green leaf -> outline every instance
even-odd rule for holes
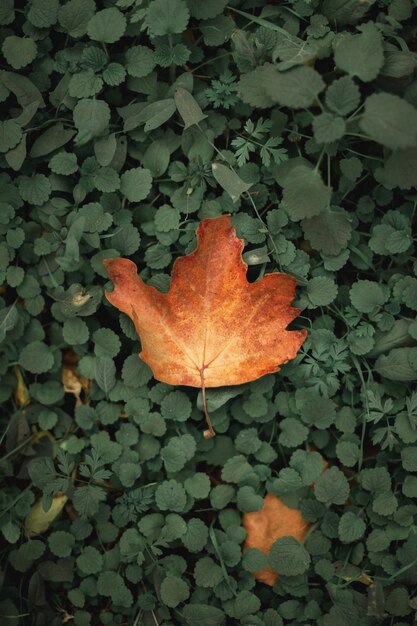
[[[108,328],[100,328],[94,332],[92,338],[95,344],[94,349],[96,356],[101,357],[116,357],[120,350],[121,343],[119,338],[114,331]]]
[[[37,55],[37,47],[36,43],[32,38],[28,37],[23,38],[15,36],[9,36],[4,39],[2,46],[2,51],[7,62],[10,65],[15,69],[20,69],[33,62]]]
[[[336,446],[336,452],[337,456],[341,463],[347,467],[354,467],[358,462],[360,460],[361,454],[360,450],[357,444],[347,441],[339,441]]]
[[[198,125],[201,121],[207,117],[202,111],[195,99],[189,91],[179,86],[175,91],[174,96],[175,105],[185,124],[184,129],[186,129],[195,124]]]
[[[269,561],[273,569],[280,574],[287,576],[296,576],[302,574],[308,570],[311,561],[310,556],[305,548],[294,537],[286,536],[275,541],[272,545],[269,554]]]
[[[205,524],[198,518],[191,518],[187,524],[187,528],[186,533],[182,535],[181,540],[185,546],[190,552],[195,553],[200,552],[204,547],[207,541],[208,537],[208,530]]]
[[[189,8],[191,15],[194,17],[202,20],[206,20],[210,18],[213,18],[222,13],[227,4],[227,0],[211,0],[209,4],[204,0],[187,0],[187,4]]]
[[[18,145],[13,149],[6,153],[5,158],[9,166],[15,171],[19,171],[21,168],[27,156],[26,143],[26,135],[23,135],[22,139]]]
[[[237,483],[244,481],[253,471],[252,467],[247,461],[245,456],[241,455],[237,455],[228,459],[225,464],[222,470],[221,475],[222,479],[226,482]]]
[[[277,57],[282,62],[276,65],[280,71],[284,71],[298,65],[309,64],[307,63],[317,57],[318,49],[317,45],[313,40],[305,41],[291,34],[278,32],[276,36],[276,44],[273,53],[273,61],[276,62]]]
[[[194,603],[185,606],[182,610],[182,614],[186,622],[190,626],[195,626],[195,624],[199,624],[199,626],[223,626],[225,623],[225,614],[219,609],[213,606],[204,604]]]
[[[86,34],[89,21],[94,14],[96,8],[94,0],[69,0],[67,3],[60,7],[58,14],[58,21],[64,32],[74,38],[79,38]]]
[[[105,83],[111,86],[117,86],[121,84],[125,80],[126,76],[126,70],[121,64],[117,63],[109,63],[103,72],[102,76]]]
[[[184,485],[186,490],[188,494],[197,499],[203,499],[208,497],[210,490],[211,485],[210,480],[208,475],[202,472],[197,472],[191,477],[186,479]]]
[[[409,446],[402,449],[401,454],[402,465],[405,470],[412,472],[417,472],[417,446]]]
[[[75,508],[82,518],[86,518],[94,516],[98,511],[100,503],[106,500],[107,495],[105,490],[101,487],[91,484],[76,488],[72,499]],[[88,557],[85,561],[85,567],[91,567],[91,565],[86,565],[89,560]],[[98,571],[102,568],[100,568],[95,571]]]
[[[75,536],[65,531],[55,531],[48,536],[48,546],[50,550],[55,556],[62,557],[67,557],[70,555],[75,544]]]
[[[329,207],[332,192],[331,188],[325,185],[319,172],[304,165],[296,165],[285,178],[283,189],[283,200],[285,204],[285,208],[292,221],[297,221],[317,215]]]
[[[74,173],[78,170],[77,156],[73,153],[61,152],[52,157],[49,162],[49,166],[52,171],[57,174],[64,175],[70,175]]]
[[[280,426],[281,432],[279,436],[279,441],[281,445],[293,448],[297,447],[306,441],[309,431],[298,419],[292,418],[286,418],[280,422]]]
[[[167,419],[171,419],[175,421],[182,422],[186,421],[191,416],[192,406],[191,401],[185,393],[181,391],[172,391],[164,397],[161,403],[161,414]]]
[[[266,84],[269,79],[271,64],[265,64],[248,73],[241,75],[238,85],[238,92],[244,102],[254,107],[262,108],[273,107],[274,101],[267,92]]]
[[[223,577],[223,573],[221,568],[211,557],[205,556],[197,561],[194,571],[194,577],[197,585],[204,588],[209,588],[214,587],[222,581]]]
[[[93,97],[101,91],[103,84],[103,82],[101,78],[95,75],[94,71],[89,67],[86,71],[75,73],[71,78],[69,84],[69,93],[72,97],[81,98],[86,98]]]
[[[359,311],[363,313],[370,313],[384,304],[388,300],[388,295],[377,282],[366,280],[360,280],[355,283],[352,286],[349,293],[350,300],[353,306]]]
[[[229,17],[224,15],[218,15],[212,19],[208,19],[203,22],[201,22],[200,29],[203,35],[204,43],[208,46],[221,46],[229,39],[232,33],[234,24],[233,20]]]
[[[306,240],[307,238],[313,248],[327,255],[336,255],[346,248],[351,235],[352,229],[350,221],[346,213],[333,212],[325,212],[311,218],[303,220],[302,226]]]
[[[154,218],[155,224],[157,231],[162,232],[168,232],[172,230],[178,230],[180,221],[180,215],[178,211],[168,205],[162,205],[157,211]]]
[[[356,0],[324,0],[321,6],[321,11],[327,18],[331,24],[336,24],[340,27],[349,24],[354,24],[360,20],[367,12],[375,0],[368,0],[364,2],[359,2]]]
[[[129,75],[139,78],[146,76],[154,69],[155,65],[154,51],[146,46],[131,46],[126,53],[126,69]]]
[[[95,366],[94,377],[99,387],[103,390],[107,396],[116,383],[116,367],[113,359],[107,356],[96,357]]]
[[[106,137],[103,137],[95,140],[94,145],[94,152],[97,160],[100,165],[104,167],[109,166],[115,154],[117,146],[117,141],[114,132]]]
[[[107,130],[110,119],[110,109],[107,103],[101,100],[93,99],[81,99],[76,105],[73,111],[74,124],[78,131],[75,141],[80,145],[87,143],[91,139],[100,135]]]
[[[392,152],[385,162],[384,167],[384,178],[387,184],[391,187],[398,187],[404,191],[417,186],[417,148],[409,148],[404,150],[399,150]]]
[[[346,75],[333,81],[326,90],[325,99],[325,103],[332,111],[341,115],[347,115],[357,108],[360,100],[360,93],[359,89],[352,79]]]
[[[16,305],[14,304],[9,307],[5,307],[0,310],[0,343],[4,340],[8,331],[13,329],[19,321],[19,315],[16,309]]]
[[[287,107],[298,109],[309,107],[325,87],[325,83],[318,72],[309,66],[300,66],[291,69],[285,72],[281,72],[271,69],[268,72],[268,81],[266,84],[266,89],[267,93],[274,102]]]
[[[326,306],[332,302],[337,297],[337,286],[334,281],[326,276],[317,276],[309,280],[304,294],[303,295],[307,300],[306,304],[308,309],[313,309],[318,306]]]
[[[213,162],[212,167],[212,172],[214,177],[219,184],[229,195],[235,204],[239,199],[241,194],[246,192],[253,185],[250,183],[246,183],[232,170],[222,163],[218,162]]]
[[[120,179],[120,189],[123,195],[131,202],[139,202],[148,196],[152,187],[152,176],[149,170],[139,167],[125,170]]]
[[[247,571],[252,572],[262,571],[268,564],[267,558],[266,554],[262,551],[256,548],[249,548],[243,551],[242,564],[243,568]]]
[[[118,587],[124,587],[123,577],[118,573],[114,571],[105,571],[100,573],[97,582],[97,590],[100,595],[107,596],[112,596],[114,590]]]
[[[196,451],[196,444],[194,439],[191,435],[187,434],[176,437],[172,437],[161,451],[161,457],[164,462],[165,468],[167,472],[179,472],[186,464],[186,463],[192,459]]]
[[[339,522],[339,526],[338,530],[340,539],[344,543],[352,543],[362,538],[365,533],[366,529],[366,525],[363,519],[350,510],[342,515]]]
[[[160,589],[161,598],[165,605],[171,608],[174,608],[186,600],[187,600],[190,594],[189,588],[186,582],[182,579],[176,576],[168,575],[163,579]]]
[[[89,330],[87,325],[84,321],[79,318],[71,318],[64,321],[63,332],[63,337],[66,342],[70,345],[76,345],[83,344],[87,342],[89,338]]]
[[[356,76],[365,82],[373,81],[378,75],[384,63],[384,54],[381,34],[372,22],[368,22],[360,27],[361,33],[354,35],[345,32],[337,37],[333,42],[335,63],[338,68],[344,71],[351,76]]]
[[[41,157],[46,155],[68,143],[76,133],[76,131],[64,128],[63,124],[59,123],[51,126],[35,140],[30,151],[30,156],[33,158]]]
[[[146,364],[135,355],[129,355],[124,362],[122,370],[122,377],[125,384],[135,388],[146,385],[152,377],[152,372],[147,364]]]
[[[314,140],[319,144],[323,144],[330,143],[342,138],[345,133],[346,129],[345,121],[341,117],[328,113],[324,112],[313,119]]]
[[[32,25],[38,28],[47,28],[55,24],[57,20],[58,12],[60,7],[59,0],[32,0],[27,16],[28,19]]]
[[[49,371],[52,367],[54,363],[54,358],[50,348],[46,344],[41,341],[33,341],[24,347],[20,352],[18,363],[24,369],[34,374],[38,374]]]
[[[142,165],[147,169],[149,169],[153,177],[159,177],[163,175],[168,168],[170,161],[170,152],[168,146],[161,140],[159,141],[153,141],[143,156]]]
[[[126,19],[119,9],[115,7],[110,7],[97,12],[91,18],[88,23],[87,30],[88,35],[92,40],[104,43],[111,44],[119,40],[123,35],[126,29]]]
[[[30,177],[26,176],[21,176],[19,179],[19,192],[23,200],[35,205],[39,206],[43,204],[48,200],[51,193],[51,187],[49,179],[44,174],[35,174]]]
[[[186,29],[189,18],[189,12],[186,3],[182,0],[152,0],[148,7],[145,20],[149,31],[152,36],[160,36],[177,33],[181,33]]]
[[[16,73],[3,71],[1,75],[1,83],[14,94],[20,106],[24,108],[29,106],[34,102],[39,102],[39,108],[43,108],[45,104],[41,93],[31,80],[24,76]]]
[[[394,150],[412,147],[417,144],[417,109],[403,99],[396,95],[381,92],[383,93],[372,94],[366,99],[364,112],[360,121],[361,129],[373,140],[382,145]]]
[[[235,607],[234,614],[235,612],[235,617],[242,620],[247,616],[252,615],[256,613],[260,610],[261,606],[261,601],[259,597],[253,593],[249,591],[245,590],[238,593],[238,594],[234,601]]]
[[[389,380],[398,381],[405,381],[405,382],[417,380],[417,369],[412,363],[412,358],[415,357],[415,348],[395,348],[386,354],[380,355],[376,361],[374,367],[375,369],[380,375]]]
[[[404,587],[399,587],[392,590],[388,595],[386,599],[385,605],[385,609],[392,615],[397,616],[405,616],[410,614],[412,610],[412,601],[406,588]]]
[[[155,491],[155,500],[158,507],[161,511],[168,511],[181,512],[185,509],[187,498],[186,493],[182,485],[173,479],[162,482]]]
[[[11,149],[15,147],[20,142],[22,135],[22,131],[21,127],[12,120],[7,120],[5,121],[0,121],[0,152],[7,152]]]
[[[124,116],[124,129],[126,132],[138,128],[140,125],[145,124],[145,132],[148,132],[160,126],[168,120],[176,110],[175,103],[173,98],[169,98],[169,99],[157,101],[146,106],[140,106],[139,112],[135,111]]]
[[[327,504],[337,504],[341,505],[345,503],[349,495],[349,485],[345,476],[337,467],[331,467],[322,474],[318,479],[313,490],[318,501]]]

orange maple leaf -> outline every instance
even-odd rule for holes
[[[105,293],[108,301],[131,318],[141,339],[142,351],[139,356],[150,366],[156,379],[172,385],[185,385],[202,388],[203,402],[211,437],[214,433],[205,407],[205,388],[241,384],[279,370],[279,366],[295,357],[307,334],[306,330],[287,331],[286,327],[301,311],[290,306],[295,294],[296,279],[284,273],[272,273],[253,283],[249,283],[246,278],[247,266],[240,256],[245,243],[237,238],[228,214],[220,217],[202,220],[197,229],[198,245],[193,252],[176,260],[173,267],[171,287],[168,293],[161,293],[156,288],[146,285],[137,274],[137,267],[132,261],[122,258],[108,259],[103,262],[114,285],[114,291]]]
[[[272,494],[267,494],[264,499],[264,506],[258,511],[243,514],[243,525],[247,533],[244,548],[256,548],[268,555],[271,547],[276,540],[285,536],[290,536],[296,538],[300,543],[304,541],[310,527],[310,523],[305,520],[299,510],[290,508],[286,505],[276,496]],[[262,570],[253,574],[256,579],[272,586],[274,585],[278,577],[278,573],[269,566]]]

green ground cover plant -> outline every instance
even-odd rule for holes
[[[415,243],[417,164],[416,0],[290,0],[284,3],[259,0],[51,0],[1,1],[0,6],[0,159],[0,302],[1,494],[0,624],[7,626],[176,626],[229,626],[412,626],[417,606],[417,262]],[[303,311],[293,326],[309,332],[298,356],[277,373],[243,385],[206,390],[216,437],[205,440],[201,391],[154,381],[150,368],[136,357],[141,347],[132,322],[107,302],[102,290],[111,288],[102,260],[122,256],[134,260],[145,282],[167,292],[173,260],[195,249],[195,230],[201,219],[228,214],[245,246],[249,281],[278,270],[297,278],[296,306]],[[280,576],[272,588],[252,576],[268,563],[260,550],[243,550],[246,534],[242,516],[260,509],[268,492],[300,511],[311,526],[303,544],[287,537],[276,542],[271,559]]]

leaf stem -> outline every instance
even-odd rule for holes
[[[200,372],[201,382],[202,396],[203,408],[205,416],[206,421],[208,426],[208,429],[204,431],[204,437],[207,439],[213,438],[216,434],[212,424],[211,419],[208,412],[206,398],[206,391],[204,377],[204,369],[201,369]]]

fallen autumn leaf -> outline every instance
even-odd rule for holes
[[[272,273],[253,283],[248,282],[246,276],[247,266],[240,256],[245,243],[237,238],[228,214],[220,217],[202,220],[197,229],[198,245],[192,253],[176,260],[173,267],[171,287],[168,293],[161,293],[156,288],[146,285],[137,274],[137,267],[132,261],[122,258],[108,259],[103,262],[114,285],[114,291],[105,293],[108,301],[131,318],[141,339],[142,351],[139,356],[150,366],[156,379],[172,385],[185,385],[202,388],[204,407],[209,430],[206,436],[213,436],[214,432],[206,409],[205,388],[241,384],[279,370],[279,366],[294,358],[307,335],[307,330],[286,331],[286,326],[298,316],[300,310],[292,307],[296,284],[295,277],[282,273]]]

